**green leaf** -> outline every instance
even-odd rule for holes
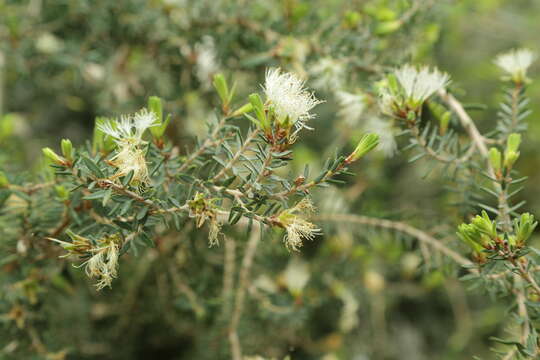
[[[83,155],[82,160],[84,164],[90,171],[92,173],[98,178],[105,178],[105,176],[96,163],[87,157]]]

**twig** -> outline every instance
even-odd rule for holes
[[[253,229],[252,233],[248,242],[245,253],[243,258],[239,276],[239,284],[236,291],[234,308],[229,328],[229,338],[233,360],[242,360],[242,353],[241,346],[238,335],[238,326],[244,307],[244,302],[246,290],[248,286],[250,272],[257,247],[260,241],[260,233],[257,229]]]
[[[234,282],[235,265],[236,249],[236,244],[233,238],[225,236],[224,243],[224,261],[223,284],[223,292],[222,296],[223,300],[223,306],[222,306],[224,315],[228,315],[230,311],[231,301],[231,297],[233,292]]]
[[[444,100],[457,115],[462,125],[469,135],[476,147],[479,151],[483,157],[488,158],[488,150],[483,137],[475,125],[473,121],[461,104],[453,95],[448,93],[443,89],[438,92],[440,97]]]
[[[313,220],[354,223],[395,230],[401,232],[402,232],[414,237],[420,241],[427,243],[435,249],[448,256],[460,265],[469,267],[474,265],[472,262],[453,250],[444,245],[437,239],[425,232],[405,223],[383,219],[376,218],[359,215],[333,214],[323,215],[315,216]],[[476,272],[476,269],[468,269],[471,271]]]
[[[224,138],[216,140],[215,138],[219,132],[223,127],[228,119],[225,115],[216,126],[208,138],[204,142],[199,149],[190,155],[185,162],[181,165],[179,169],[176,170],[176,173],[181,173],[198,157],[205,152],[207,148],[214,145],[218,145],[226,139]]]
[[[219,173],[214,176],[211,180],[213,182],[217,180],[226,174],[229,169],[237,162],[240,157],[247,149],[249,145],[257,136],[259,132],[259,129],[255,129],[247,136],[245,140],[243,145],[238,149],[236,153],[231,160],[227,163],[225,167],[223,167]]]

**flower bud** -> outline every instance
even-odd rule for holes
[[[44,156],[54,163],[60,165],[66,165],[66,160],[57,154],[51,149],[48,147],[46,147],[42,149]]]
[[[519,157],[520,153],[518,152],[521,141],[521,134],[513,133],[508,136],[504,163],[505,167],[512,168],[512,167]]]
[[[73,160],[73,147],[71,141],[68,139],[62,139],[61,144],[61,148],[63,156],[70,162],[74,161]]]
[[[156,124],[160,124],[158,125],[149,127],[150,132],[155,139],[161,139],[163,136],[170,120],[170,115],[163,121],[163,107],[161,98],[154,96],[150,96],[148,102],[148,108],[151,112],[155,114],[156,118]]]
[[[249,95],[249,99],[251,106],[252,104],[253,109],[262,129],[266,131],[270,129],[270,123],[264,109],[264,105],[261,98],[260,98],[259,94],[254,93],[254,94]]]
[[[497,237],[496,225],[495,222],[491,221],[489,217],[485,211],[482,211],[482,216],[477,215],[473,219],[471,223],[479,232],[484,234],[488,236],[489,238],[493,239]]]
[[[516,236],[516,244],[521,245],[529,238],[534,230],[538,223],[534,220],[534,216],[528,213],[525,213],[520,216],[519,220],[517,219],[514,220],[514,229]]]
[[[8,186],[9,185],[9,181],[7,177],[3,171],[0,171],[0,188],[4,188]]]
[[[499,150],[495,148],[491,148],[489,151],[489,158],[490,164],[493,169],[496,173],[500,171],[501,169],[502,162],[501,158],[501,154]]]
[[[62,185],[57,185],[56,187],[55,185],[55,190],[56,194],[60,200],[65,201],[69,199],[69,191]]]
[[[234,116],[239,116],[249,112],[253,110],[253,105],[250,103],[246,103],[248,104],[245,104],[233,112],[231,116],[236,117]]]
[[[229,102],[229,91],[226,79],[225,78],[222,73],[219,73],[214,76],[213,83],[213,85],[217,92],[224,106],[227,106]]]
[[[475,252],[479,253],[483,250],[483,246],[479,241],[480,235],[476,229],[473,224],[462,224],[458,226],[458,230],[457,234],[459,238]]]
[[[519,157],[520,153],[519,152],[515,152],[511,151],[513,152],[507,152],[505,155],[505,161],[504,163],[505,167],[510,168],[512,168],[514,164],[517,160]]]
[[[449,122],[451,118],[451,112],[447,111],[443,113],[439,120],[440,122],[440,133],[444,135],[446,132],[447,131]]]
[[[379,144],[379,136],[374,133],[368,133],[363,136],[358,144],[356,148],[350,156],[351,162],[359,159],[372,150]]]
[[[513,133],[508,136],[507,143],[506,151],[512,151],[516,152],[520,149],[519,148],[521,141],[521,135],[517,133]]]
[[[161,98],[160,98],[156,96],[150,96],[148,100],[148,109],[155,114],[158,123],[162,123],[163,109],[162,102]]]

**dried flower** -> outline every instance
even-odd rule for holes
[[[96,253],[91,258],[84,263],[85,267],[85,271],[88,277],[92,278],[96,278],[99,280],[96,284],[97,289],[100,290],[107,286],[111,287],[112,280],[117,277],[117,273],[119,250],[118,244],[111,240],[108,245],[92,250]]]
[[[304,82],[291,73],[282,73],[280,68],[266,70],[266,76],[264,90],[268,104],[276,116],[277,120],[280,124],[294,124],[297,129],[308,128],[305,123],[316,116],[309,112],[313,107],[322,102],[318,99],[304,87]]]
[[[219,244],[219,236],[221,232],[221,223],[218,222],[216,208],[213,199],[207,199],[204,193],[197,192],[193,198],[188,201],[189,212],[189,216],[195,219],[196,225],[199,228],[203,226],[207,219],[210,221],[209,237],[209,246],[211,247]]]
[[[210,228],[208,238],[210,247],[217,245],[219,245],[219,236],[221,232],[221,223],[219,223],[216,216],[213,216],[210,223]]]
[[[498,55],[494,61],[496,65],[500,67],[503,71],[507,72],[511,80],[517,83],[527,82],[526,72],[536,57],[532,51],[528,49],[515,49],[506,53]]]
[[[306,220],[303,216],[309,215],[315,211],[314,206],[308,198],[305,198],[291,208],[283,211],[277,218],[280,224],[285,228],[287,233],[284,238],[285,243],[287,248],[297,251],[303,245],[303,239],[313,240],[315,236],[321,234],[321,230],[314,224]]]
[[[117,273],[119,252],[120,236],[115,234],[106,236],[96,241],[91,240],[67,230],[66,233],[72,239],[71,243],[52,238],[48,239],[58,243],[68,252],[60,257],[66,257],[72,255],[88,257],[88,259],[77,267],[84,266],[87,276],[98,280],[96,286],[98,290],[111,285],[113,279],[117,277]]]

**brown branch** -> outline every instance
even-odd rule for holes
[[[239,276],[239,284],[236,291],[234,308],[229,327],[229,339],[231,347],[232,355],[233,360],[242,360],[242,353],[241,346],[238,335],[238,327],[244,307],[245,294],[248,287],[250,273],[257,247],[260,241],[260,233],[257,229],[253,229],[252,233],[248,242],[245,253],[243,258]]]
[[[211,180],[213,182],[217,180],[226,174],[229,169],[237,162],[240,157],[247,149],[249,145],[256,137],[259,133],[259,129],[255,129],[247,136],[244,142],[244,143],[238,150],[231,160],[227,163],[225,167],[223,167],[219,173],[214,176]]]
[[[469,267],[475,264],[455,251],[446,246],[437,239],[425,232],[405,223],[370,217],[360,215],[332,214],[328,215],[320,215],[313,218],[315,220],[351,223],[361,224],[370,226],[395,230],[409,235],[431,246],[435,249],[448,256],[460,265]],[[471,272],[478,272],[474,269],[469,269]]]

